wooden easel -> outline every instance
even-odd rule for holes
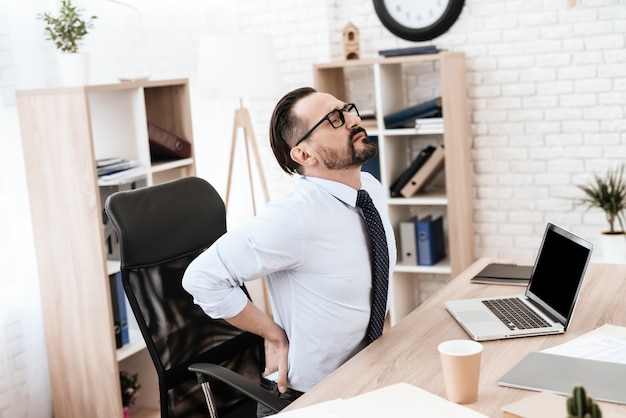
[[[235,151],[239,129],[243,128],[246,156],[246,160],[253,210],[253,215],[257,215],[256,206],[256,200],[253,181],[250,155],[250,151],[253,154],[257,168],[260,181],[265,201],[265,203],[269,203],[269,195],[266,181],[262,166],[257,144],[250,116],[248,109],[243,106],[243,100],[240,98],[240,106],[235,112],[232,135],[230,156],[225,199],[225,206],[228,211],[228,206],[232,181],[232,175],[234,164]],[[271,308],[269,302],[269,296],[264,277],[261,278],[266,312],[271,316]]]
[[[253,208],[253,214],[256,215],[256,206],[250,158],[250,151],[251,149],[255,159],[255,163],[257,167],[260,181],[264,196],[265,202],[269,202],[269,195],[265,178],[261,163],[260,157],[254,132],[250,116],[248,109],[244,107],[242,99],[240,99],[240,108],[236,109],[235,114],[232,135],[231,147],[225,201],[226,209],[228,207],[234,162],[235,152],[239,128],[242,128],[244,133],[246,156]]]

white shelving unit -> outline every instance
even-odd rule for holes
[[[140,373],[141,393],[132,412],[135,418],[159,417],[158,379],[137,326],[131,326],[130,343],[116,350],[108,275],[119,269],[119,262],[106,261],[102,211],[99,186],[113,184],[144,176],[148,185],[157,184],[185,176],[195,175],[195,167],[188,81],[184,79],[133,82],[65,88],[18,91],[17,97],[41,293],[54,411],[56,417],[122,418],[119,369]],[[192,154],[190,158],[154,161],[150,153],[147,125],[148,121],[192,143]],[[97,178],[96,159],[120,157],[139,162],[141,169],[132,171],[132,176],[104,182]],[[131,324],[134,318],[129,310]]]
[[[342,100],[356,103],[358,108],[374,108],[376,113],[376,128],[367,130],[369,135],[378,137],[381,180],[384,187],[389,190],[391,184],[410,163],[414,154],[426,145],[443,143],[445,147],[445,166],[442,174],[434,180],[435,186],[410,198],[388,198],[389,214],[399,243],[399,223],[413,215],[440,214],[444,215],[444,227],[446,238],[446,258],[434,266],[407,265],[400,256],[391,281],[391,296],[390,319],[393,326],[419,304],[418,283],[421,277],[442,276],[454,276],[462,271],[475,260],[474,254],[470,154],[470,138],[467,102],[465,57],[462,53],[444,52],[438,54],[406,56],[345,61],[314,65],[316,90],[327,92]],[[384,116],[407,107],[438,96],[442,98],[444,126],[441,132],[420,133],[413,128],[385,129]]]

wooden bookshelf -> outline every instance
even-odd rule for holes
[[[389,197],[387,202],[391,221],[395,228],[396,240],[399,246],[399,223],[413,215],[431,213],[444,215],[447,258],[432,267],[404,264],[398,248],[398,262],[391,283],[391,300],[390,317],[392,326],[417,306],[418,281],[425,277],[447,277],[457,275],[475,261],[471,177],[469,116],[467,104],[465,56],[461,53],[443,52],[436,54],[353,60],[314,65],[315,86],[317,90],[330,93],[341,100],[354,103],[360,108],[375,108],[377,124],[367,129],[369,136],[378,136],[381,181],[386,190],[408,165],[412,159],[411,146],[422,144],[445,144],[445,161],[439,187],[430,187],[410,198]],[[439,132],[421,133],[413,128],[386,129],[383,116],[438,96],[442,97],[443,129]],[[421,98],[411,97],[411,90],[428,90]]]
[[[192,151],[192,158],[156,163],[151,161],[147,127],[148,121],[158,121],[159,126],[193,143],[188,81],[184,79],[135,82],[22,91],[17,91],[17,104],[21,130],[40,285],[54,412],[57,417],[122,418],[122,410],[119,371],[121,367],[139,370],[142,387],[133,417],[156,417],[160,415],[156,374],[139,334],[132,332],[129,346],[116,351],[108,276],[111,267],[106,258],[103,231],[103,221],[96,165],[96,159],[120,157],[139,161],[148,186],[196,173]]]

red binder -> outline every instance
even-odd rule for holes
[[[148,133],[151,157],[152,159],[167,158],[174,158],[179,159],[191,157],[191,143],[149,122],[148,125]]]

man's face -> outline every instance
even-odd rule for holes
[[[362,119],[355,113],[342,112],[345,122],[342,126],[335,128],[326,120],[317,127],[302,143],[307,142],[309,146],[316,150],[323,164],[329,169],[338,170],[360,166],[375,155],[377,151],[377,146],[367,138],[367,133],[360,125]],[[300,119],[304,121],[307,128],[313,127],[328,114],[334,110],[344,108],[345,103],[328,94],[316,92],[307,96],[299,101],[294,108],[294,112]]]

